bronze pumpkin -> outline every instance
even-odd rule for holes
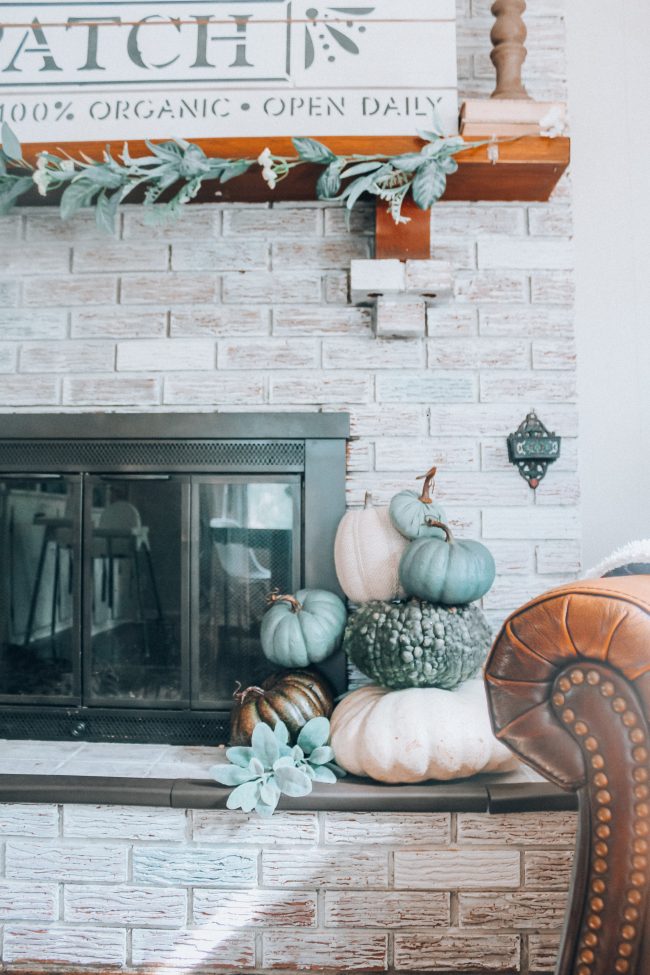
[[[333,709],[333,695],[331,687],[323,676],[311,669],[271,674],[260,687],[254,686],[235,692],[235,703],[231,715],[231,745],[250,745],[254,727],[262,721],[273,728],[278,721],[283,721],[289,730],[290,740],[294,743],[303,726],[312,718],[322,716],[329,717]]]

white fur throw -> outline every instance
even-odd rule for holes
[[[650,574],[650,539],[643,539],[634,541],[616,550],[584,574],[586,578],[600,578],[629,566],[629,574]]]

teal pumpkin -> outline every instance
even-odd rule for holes
[[[261,626],[261,644],[265,656],[274,663],[290,668],[300,668],[323,661],[337,650],[341,643],[347,619],[347,611],[342,599],[335,594],[324,590],[299,590],[295,596],[272,594],[271,599],[272,605],[264,615]]]
[[[400,580],[407,594],[437,604],[453,606],[466,604],[479,599],[488,592],[494,580],[496,570],[494,560],[489,550],[478,541],[457,541],[448,527],[438,521],[437,525],[445,534],[445,540],[420,538],[411,543],[402,557],[399,570]]]
[[[389,514],[393,526],[404,536],[410,540],[423,537],[444,539],[444,534],[440,529],[429,525],[430,521],[446,522],[446,514],[442,506],[434,502],[431,496],[437,468],[433,467],[427,474],[422,476],[424,483],[422,491],[408,490],[403,491],[394,496],[390,503]]]

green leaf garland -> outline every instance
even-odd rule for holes
[[[319,200],[342,200],[351,211],[363,194],[370,194],[385,202],[396,223],[408,222],[402,213],[402,204],[410,192],[420,209],[430,209],[445,192],[447,176],[457,169],[456,154],[487,142],[466,143],[461,137],[445,137],[435,118],[432,131],[418,132],[424,143],[421,151],[394,156],[376,155],[338,156],[317,140],[305,137],[293,138],[296,157],[275,156],[266,147],[256,159],[208,157],[199,146],[181,139],[156,144],[146,141],[149,156],[132,156],[126,143],[117,159],[106,146],[101,160],[68,157],[46,152],[40,153],[35,167],[24,160],[19,139],[5,121],[1,126],[0,169],[0,215],[7,214],[35,185],[42,196],[62,190],[59,207],[62,219],[68,219],[82,209],[94,207],[97,227],[114,234],[120,205],[137,187],[143,187],[147,223],[157,224],[178,216],[182,207],[197,196],[204,182],[223,184],[258,165],[265,181],[271,190],[296,167],[304,165],[324,166],[315,189]],[[173,194],[162,203],[159,198],[166,192]]]

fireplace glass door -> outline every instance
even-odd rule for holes
[[[42,703],[73,704],[78,702],[80,694],[80,676],[77,633],[73,624],[79,612],[79,520],[81,477],[48,476],[0,477],[0,700],[7,701],[28,699]]]
[[[193,544],[198,546],[198,557],[194,559],[193,604],[194,641],[198,649],[198,665],[193,674],[193,702],[196,707],[228,708],[237,687],[258,684],[274,669],[261,654],[259,637],[261,620],[272,591],[291,592],[300,585],[300,478],[254,480],[231,477],[227,478],[196,478],[193,488]]]
[[[0,479],[2,599],[0,609],[0,700],[67,704],[108,709],[157,709],[228,710],[237,687],[260,683],[273,668],[260,652],[260,624],[272,591],[292,592],[301,585],[301,481],[300,476],[86,475]]]

